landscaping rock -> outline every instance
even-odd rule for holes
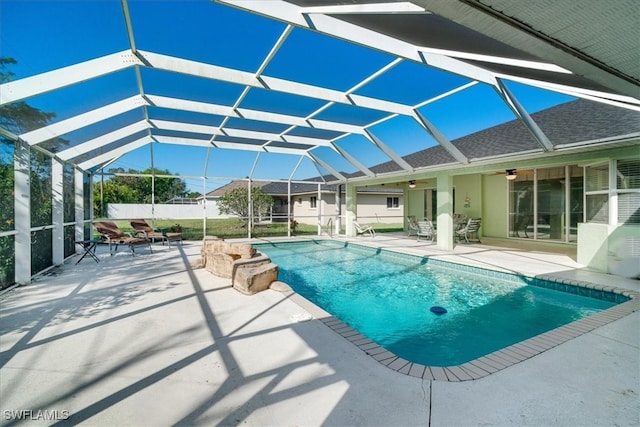
[[[237,268],[233,281],[233,288],[246,295],[251,295],[269,288],[272,282],[276,280],[278,275],[278,266],[270,262],[269,263],[251,267],[246,266],[242,268]]]
[[[213,236],[206,236],[203,240],[201,252],[202,258],[194,262],[193,266],[203,266],[208,271],[218,276],[231,279],[234,288],[245,294],[250,295],[266,289],[277,279],[278,270],[276,265],[271,262],[270,258],[259,252],[249,243],[230,243]]]

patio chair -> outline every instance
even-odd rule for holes
[[[165,241],[166,241],[170,249],[171,246],[171,241],[178,241],[182,244],[182,237],[181,233],[175,232],[166,232],[155,230],[143,219],[131,219],[130,222],[131,226],[138,232],[144,233],[145,237],[152,240],[155,244],[156,239],[162,240],[163,246]]]
[[[419,241],[420,237],[424,237],[429,240],[435,241],[436,235],[436,231],[433,224],[430,220],[425,220],[421,221],[418,221],[417,241]]]
[[[454,214],[453,217],[453,224],[454,230],[457,230],[464,227],[467,224],[468,220],[467,216],[464,214]]]
[[[117,252],[118,245],[126,245],[130,248],[132,255],[135,255],[134,246],[148,245],[150,251],[152,254],[151,242],[147,237],[141,238],[135,236],[131,233],[126,234],[120,230],[118,226],[113,221],[98,221],[92,223],[98,232],[109,245],[110,256]],[[116,245],[115,248],[112,252],[112,244]],[[141,233],[135,233],[138,235]]]
[[[470,218],[465,226],[455,231],[455,236],[459,242],[462,238],[466,243],[470,243],[470,239],[481,243],[478,234],[479,229],[481,225],[481,218]]]
[[[415,216],[409,216],[407,217],[408,227],[407,236],[411,236],[413,234],[417,234],[418,228],[418,224],[417,220]]]
[[[376,234],[374,229],[370,226],[369,225],[363,226],[359,225],[354,219],[353,223],[356,229],[356,234],[359,235],[369,234],[371,237],[375,237]]]

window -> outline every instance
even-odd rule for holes
[[[640,160],[634,159],[614,160],[610,162],[585,167],[585,177],[586,221],[591,222],[596,222],[608,224],[640,224]]]
[[[616,163],[616,187],[618,199],[618,224],[640,224],[640,160],[633,160],[618,160]]]
[[[399,197],[387,197],[387,207],[388,209],[395,208],[399,208]]]
[[[311,196],[310,199],[310,208],[315,209],[317,208],[317,197],[315,196]]]
[[[609,223],[609,163],[603,163],[585,167],[584,182],[585,180],[586,222]]]

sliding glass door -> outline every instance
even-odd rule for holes
[[[561,167],[544,168],[527,171],[519,171],[515,180],[510,181],[509,188],[509,237],[568,242],[574,242],[577,238],[577,223],[583,220],[583,168],[576,166],[565,166]]]

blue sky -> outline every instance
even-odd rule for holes
[[[18,64],[10,69],[19,79],[128,49],[129,45],[120,0],[76,1],[1,0],[0,5],[0,55],[17,59]],[[284,24],[205,0],[173,1],[130,0],[129,5],[138,49],[252,72],[256,71],[285,28]],[[345,91],[395,59],[389,55],[296,27],[264,71],[264,75]],[[491,87],[478,84],[456,94],[419,109],[450,140],[514,119],[513,115]],[[403,62],[356,91],[360,95],[413,105],[469,82],[466,78],[407,61]],[[57,121],[139,93],[134,70],[126,70],[26,100],[32,106],[57,113]],[[244,86],[144,68],[141,73],[146,93],[233,106]],[[399,154],[404,155],[434,145],[435,141],[411,118],[400,116],[371,127],[371,131]],[[326,101],[252,88],[240,107],[303,116],[323,106]],[[180,175],[203,175],[206,149],[165,144],[153,144],[154,165]],[[254,163],[256,153],[214,149],[206,174],[216,176],[246,176]],[[530,113],[570,100],[567,96],[513,83],[508,85]],[[134,111],[62,136],[74,145],[142,119],[142,111]],[[319,114],[316,119],[343,121],[358,125],[366,125],[385,116],[382,112],[336,104]],[[300,157],[262,154],[256,168],[256,178],[275,179],[289,178]],[[361,136],[352,135],[337,141],[338,145],[357,157],[367,166],[387,161],[387,157]],[[149,115],[156,119],[193,122],[213,126],[220,125],[222,117],[149,107]],[[150,166],[150,147],[144,147],[128,154],[112,165],[141,170]],[[278,133],[287,129],[283,125],[232,119],[226,125]],[[320,149],[316,154],[342,171],[354,172],[353,166],[341,160],[330,149]],[[291,134],[313,137],[331,138],[331,132],[298,127]],[[306,159],[294,178],[303,179],[318,175],[318,170]],[[187,179],[190,189],[202,191],[202,181]],[[207,191],[224,182],[207,183]]]

